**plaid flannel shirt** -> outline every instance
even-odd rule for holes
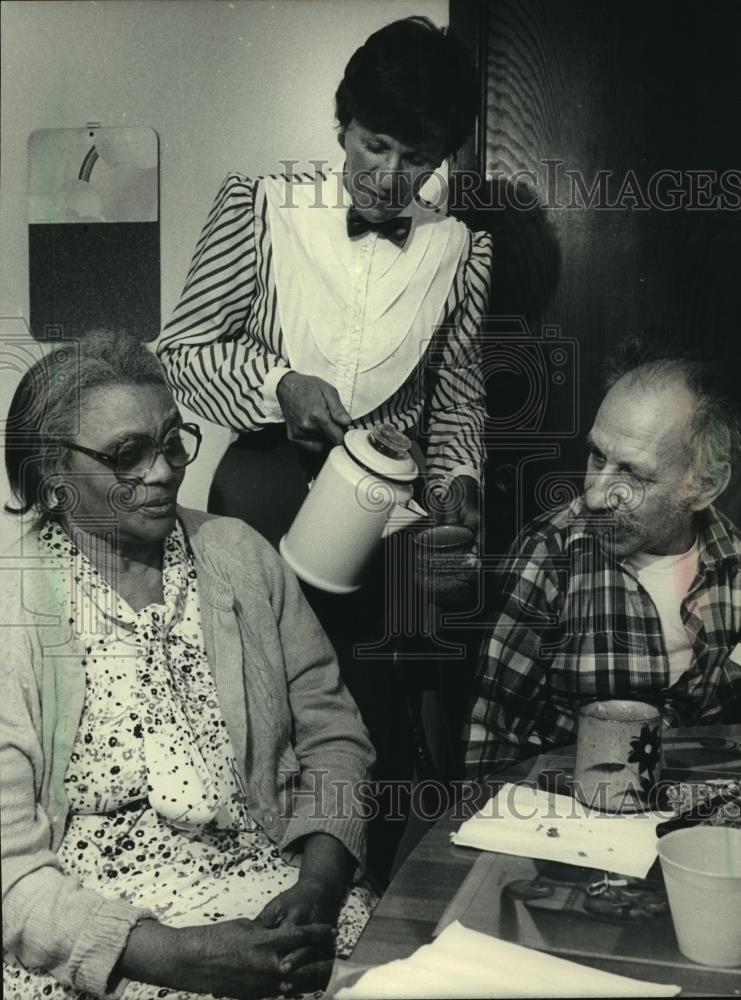
[[[632,698],[660,705],[668,725],[687,725],[740,720],[741,710],[741,532],[712,506],[697,516],[699,555],[698,572],[682,602],[681,615],[693,653],[688,670],[670,687],[669,666],[659,617],[652,599],[628,569],[601,549],[593,528],[587,529],[580,499],[533,520],[514,543],[501,573],[500,604],[482,655],[466,738],[466,774],[473,779],[504,769],[520,758],[575,739],[578,706],[595,699]]]

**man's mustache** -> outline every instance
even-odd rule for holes
[[[613,532],[620,533],[630,532],[636,525],[636,519],[631,513],[627,512],[616,513],[615,509],[606,509],[597,513],[590,510],[587,506],[583,494],[578,500],[573,512],[573,518],[579,528],[597,534],[601,534]]]

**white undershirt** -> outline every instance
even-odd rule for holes
[[[670,686],[691,666],[692,648],[681,618],[681,604],[697,573],[699,554],[698,544],[696,540],[688,552],[665,556],[637,552],[626,560],[626,565],[630,568],[652,599],[658,612],[669,662]]]

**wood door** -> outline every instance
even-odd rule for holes
[[[741,367],[741,3],[729,0],[692,4],[669,0],[598,0],[451,0],[451,29],[465,38],[476,53],[485,89],[479,132],[459,158],[451,183],[452,202],[461,205],[465,170],[483,172],[487,183],[460,210],[470,225],[493,232],[495,249],[491,319],[484,337],[484,357],[491,416],[487,481],[487,550],[498,551],[525,521],[578,489],[584,466],[584,439],[603,394],[601,369],[612,348],[625,335],[647,329],[724,362],[730,392],[738,399]],[[741,468],[719,505],[741,523]]]

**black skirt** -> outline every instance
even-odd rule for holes
[[[308,491],[308,483],[314,472],[298,448],[286,438],[285,424],[270,425],[259,431],[241,434],[227,449],[215,473],[208,500],[208,512],[242,519],[261,534],[276,548],[290,526]]]

